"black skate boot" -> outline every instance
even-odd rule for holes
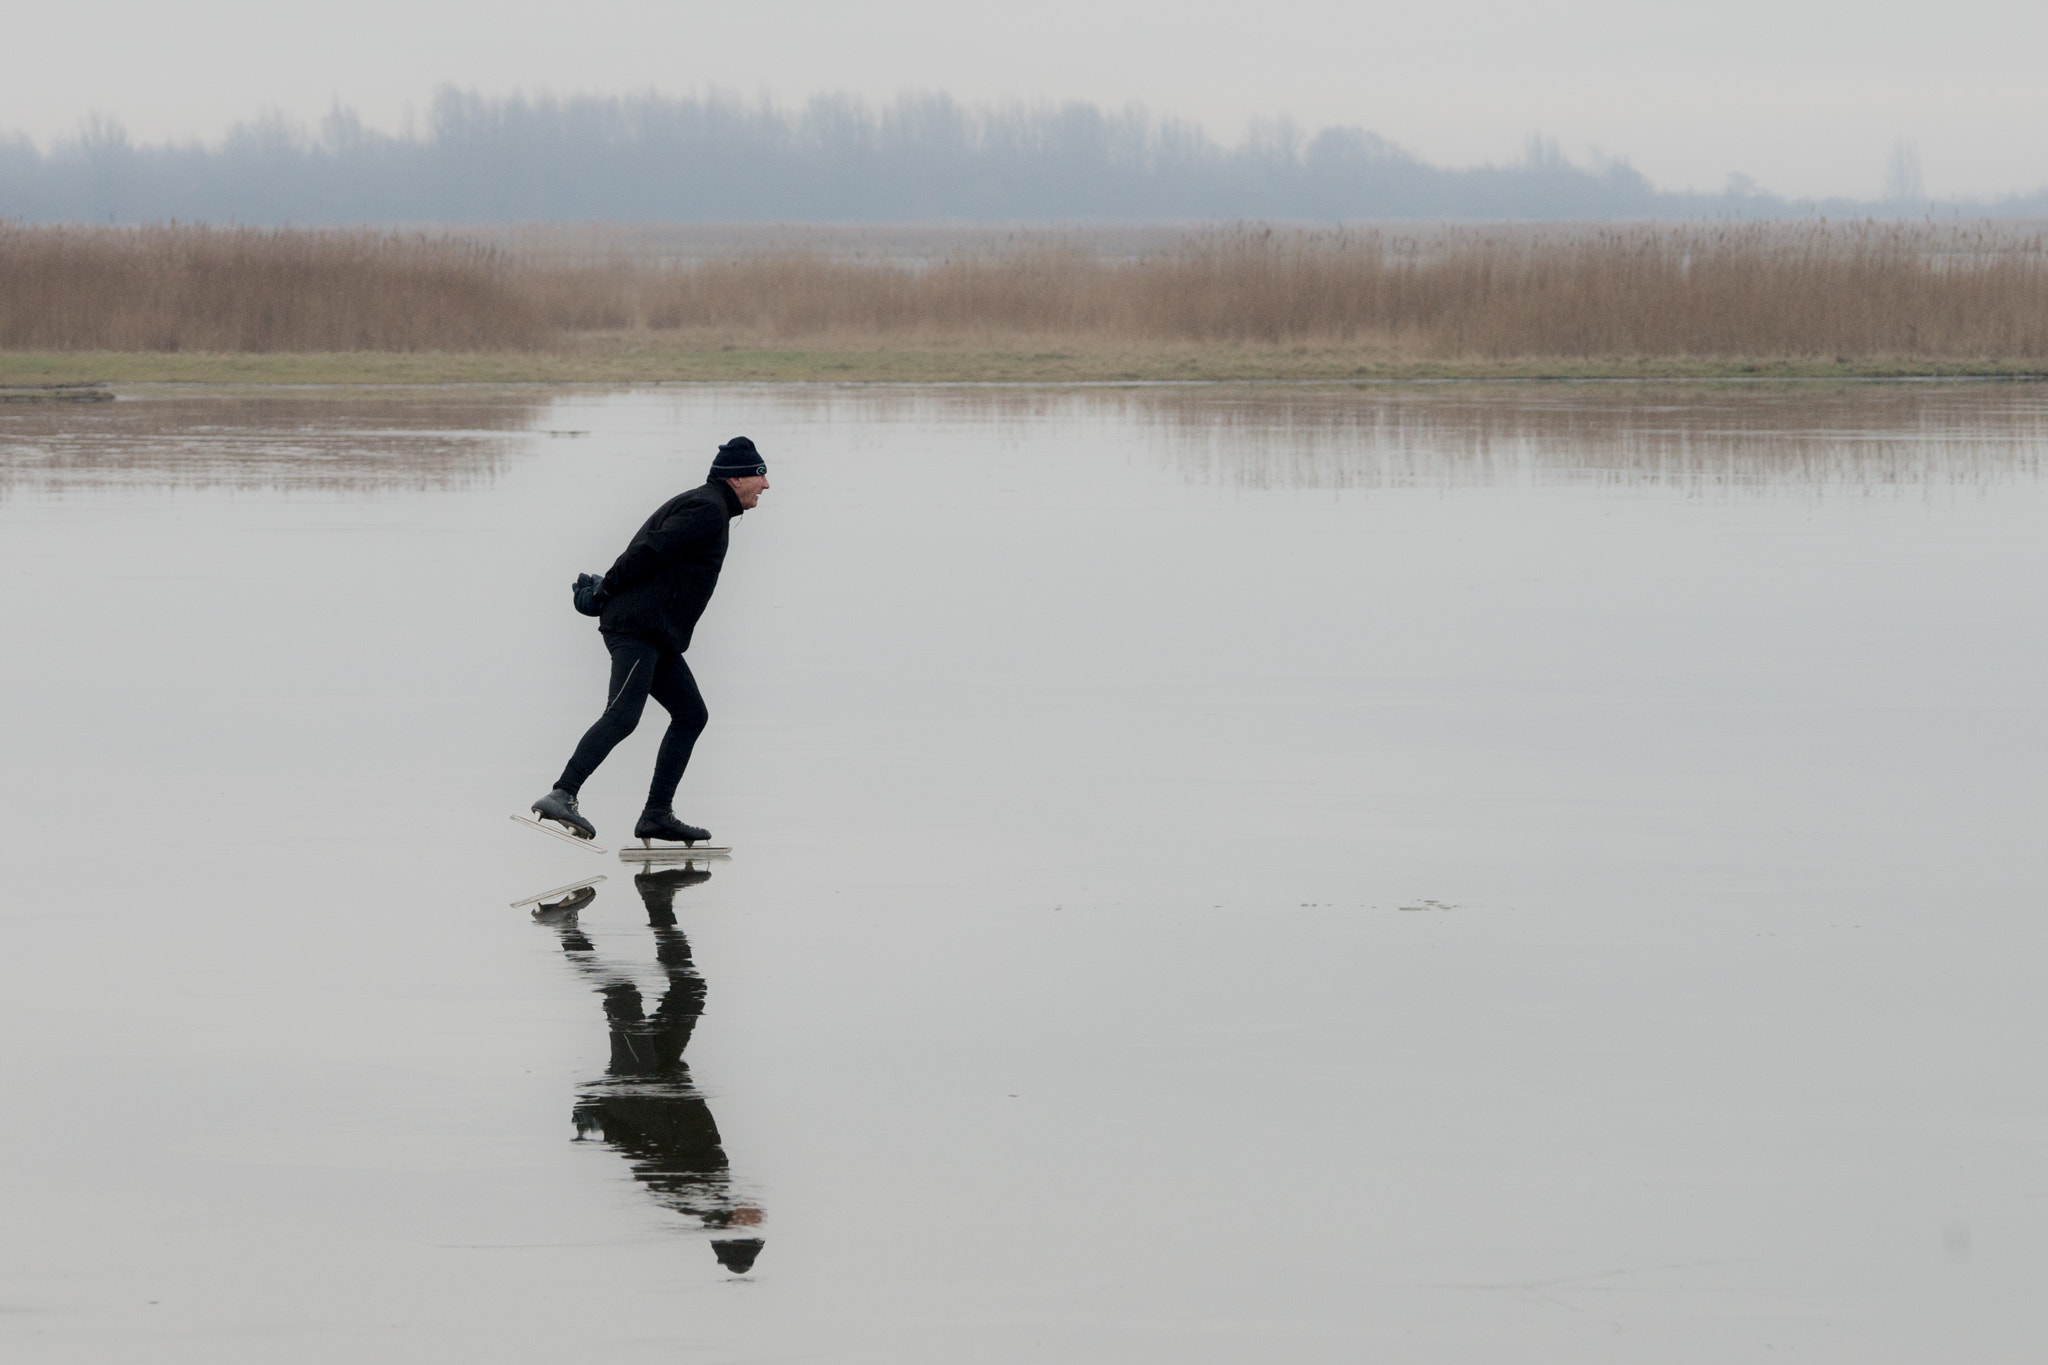
[[[682,842],[687,845],[709,840],[711,834],[707,830],[684,823],[677,819],[671,808],[650,808],[644,809],[634,829],[634,836],[645,841],[656,839]]]
[[[576,837],[585,840],[593,840],[596,834],[595,826],[581,816],[575,796],[557,788],[533,803],[530,809],[538,818],[558,824]]]

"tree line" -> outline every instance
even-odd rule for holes
[[[0,218],[27,223],[233,222],[258,225],[532,221],[821,222],[1176,220],[1484,220],[1749,219],[1870,213],[1920,215],[1933,207],[1921,201],[1813,202],[1759,193],[1738,177],[1719,195],[1661,191],[1624,161],[1582,166],[1538,139],[1512,164],[1463,168],[1435,166],[1361,128],[1329,127],[1310,133],[1282,120],[1257,126],[1241,144],[1226,147],[1189,122],[1087,105],[971,107],[943,95],[908,95],[879,107],[848,97],[820,97],[794,110],[728,96],[489,97],[443,87],[416,128],[395,134],[373,130],[339,106],[312,129],[274,115],[236,125],[219,143],[136,144],[119,125],[99,118],[44,150],[23,137],[0,137]],[[1998,214],[2048,213],[2047,193],[1989,207]]]

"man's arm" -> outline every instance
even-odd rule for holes
[[[605,596],[614,596],[651,575],[664,565],[715,539],[720,522],[728,517],[724,509],[699,503],[686,505],[666,519],[645,539],[636,538],[603,578],[602,591]]]

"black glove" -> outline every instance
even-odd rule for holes
[[[610,595],[603,590],[601,576],[585,573],[578,576],[573,586],[573,601],[576,611],[586,616],[598,616]]]

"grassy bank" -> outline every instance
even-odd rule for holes
[[[1949,377],[2048,378],[2048,364],[2032,359],[1937,361],[1914,357],[1705,359],[1636,357],[1449,361],[1390,357],[1381,352],[1339,348],[1251,349],[1237,347],[1039,350],[863,348],[798,350],[715,348],[691,350],[614,347],[552,353],[414,353],[360,352],[229,354],[88,351],[0,353],[0,385],[97,382],[128,383],[345,384],[745,382],[970,382],[1343,381],[1553,379],[1859,379]]]

